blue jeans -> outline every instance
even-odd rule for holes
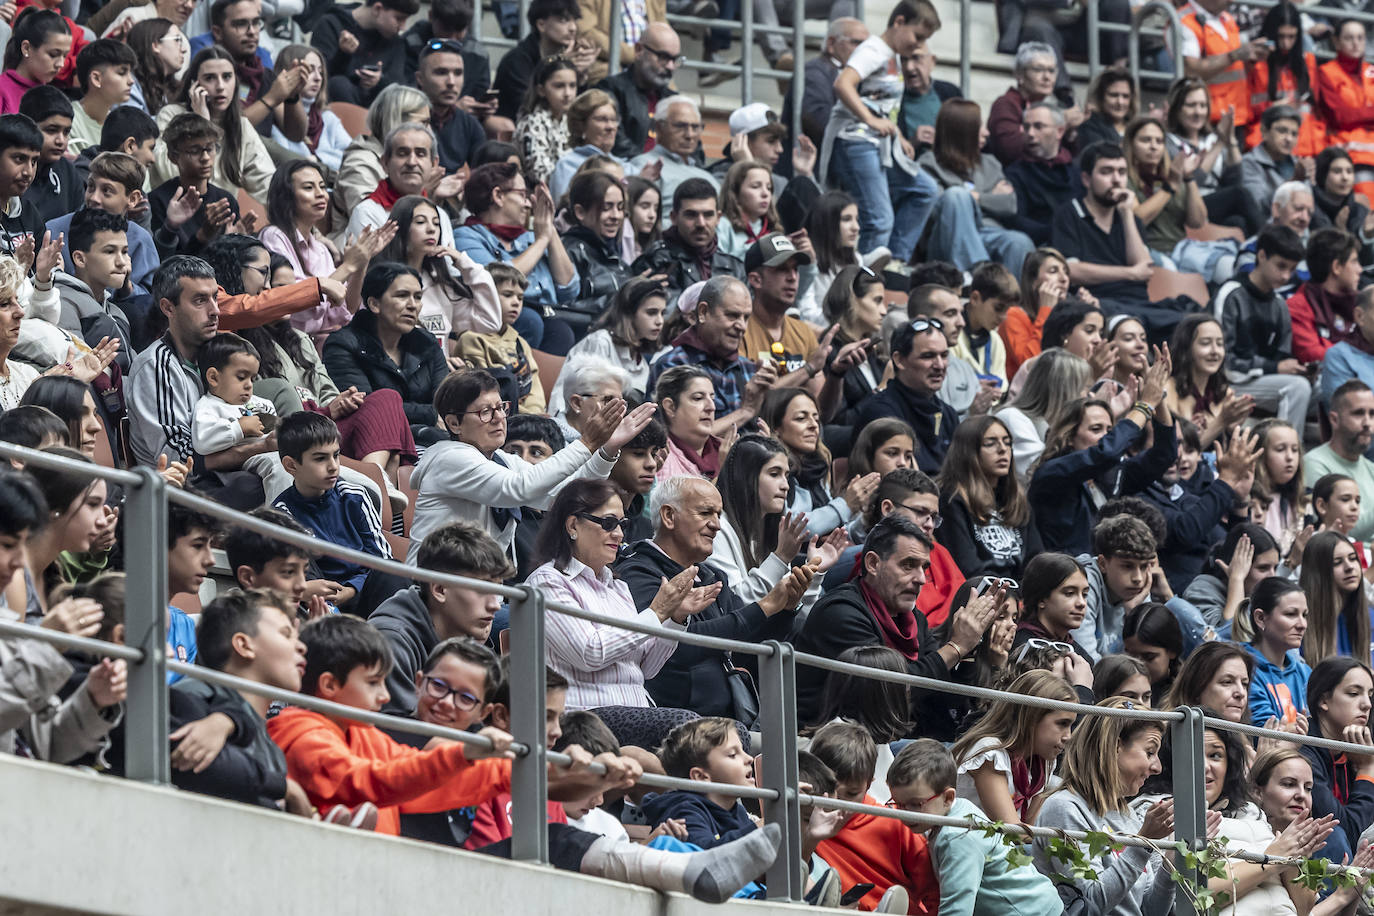
[[[979,206],[966,187],[947,187],[943,191],[931,215],[932,223],[927,242],[927,255],[932,260],[946,261],[965,271],[981,261],[993,260],[1003,264],[1018,278],[1024,258],[1034,250],[1034,245],[1024,233],[999,227],[982,219]]]
[[[877,145],[866,142],[838,139],[834,141],[830,164],[832,176],[858,204],[861,229],[858,249],[864,254],[885,245],[899,262],[907,263],[940,195],[940,188],[932,178],[923,172],[913,175],[896,166],[883,168]]]
[[[990,259],[1004,265],[1019,280],[1023,263],[1026,257],[1035,250],[1035,244],[1025,233],[1000,227],[985,221],[979,228],[979,234],[988,252]]]

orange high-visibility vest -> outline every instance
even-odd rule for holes
[[[1228,108],[1234,108],[1234,122],[1238,127],[1251,123],[1250,94],[1246,79],[1246,70],[1243,62],[1237,61],[1207,81],[1211,102],[1211,121],[1218,122]],[[1200,20],[1196,11],[1190,11],[1181,17],[1182,26],[1192,32],[1199,44],[1201,58],[1223,55],[1240,48],[1242,43],[1237,23],[1229,13],[1225,12],[1216,17],[1208,17],[1207,24]],[[1226,33],[1224,38],[1211,28],[1209,23],[1213,19],[1221,23]]]
[[[1299,101],[1295,106],[1303,118],[1294,155],[1301,157],[1315,157],[1328,144],[1327,127],[1319,101],[1319,81],[1315,56],[1309,53],[1303,56],[1308,72],[1308,81],[1311,95],[1310,99]],[[1248,66],[1251,115],[1252,119],[1246,139],[1247,146],[1252,148],[1260,144],[1262,139],[1261,123],[1262,115],[1275,101],[1269,98],[1269,69],[1267,60],[1260,60]],[[1280,97],[1297,94],[1297,83],[1290,69],[1284,68],[1280,73],[1277,91]]]
[[[1348,61],[1339,57],[1323,64],[1318,71],[1320,85],[1319,94],[1327,115],[1328,128],[1331,142],[1345,147],[1356,164],[1374,167],[1374,66],[1361,60]]]

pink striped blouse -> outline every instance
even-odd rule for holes
[[[649,707],[655,705],[644,686],[645,680],[657,674],[678,646],[672,640],[616,628],[549,611],[546,618],[546,660],[550,668],[567,678],[570,684],[566,703],[568,709],[588,709],[606,706]],[[599,575],[574,558],[563,571],[548,562],[534,570],[525,581],[543,590],[547,600],[583,608],[601,614],[677,630],[687,629],[671,620],[663,624],[652,609],[637,611],[628,587],[606,569]]]

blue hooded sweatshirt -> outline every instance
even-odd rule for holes
[[[743,805],[737,801],[731,810],[725,809],[699,794],[678,790],[647,795],[641,806],[649,824],[654,827],[673,817],[685,821],[687,832],[686,841],[703,849],[709,849],[734,840],[757,828],[748,815]]]
[[[1282,722],[1290,710],[1307,714],[1307,687],[1311,669],[1301,658],[1299,650],[1290,650],[1285,657],[1285,664],[1281,668],[1267,659],[1253,643],[1244,646],[1254,659],[1254,670],[1249,689],[1249,705],[1252,725],[1262,726],[1272,717]]]

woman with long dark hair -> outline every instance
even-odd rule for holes
[[[1282,0],[1267,11],[1260,26],[1259,37],[1269,41],[1271,49],[1266,57],[1246,64],[1252,118],[1247,134],[1247,146],[1254,147],[1261,143],[1261,121],[1263,113],[1272,105],[1283,104],[1297,109],[1301,116],[1300,129],[1293,156],[1313,157],[1327,147],[1325,113],[1320,104],[1316,57],[1303,49],[1301,12],[1288,0]]]
[[[1252,498],[1260,496],[1267,508],[1262,523],[1279,544],[1281,553],[1286,559],[1294,549],[1304,526],[1308,503],[1303,474],[1303,450],[1301,436],[1294,427],[1281,419],[1269,418],[1259,422],[1252,429],[1263,452],[1255,466],[1255,486],[1252,490]]]
[[[1169,347],[1173,362],[1166,390],[1165,403],[1173,414],[1189,419],[1198,427],[1201,445],[1204,450],[1243,421],[1253,411],[1253,397],[1232,392],[1225,373],[1225,341],[1221,324],[1210,314],[1201,313],[1187,316],[1176,327]]]
[[[1145,666],[1157,706],[1168,695],[1182,663],[1184,647],[1182,629],[1178,619],[1166,605],[1154,602],[1146,602],[1126,614],[1123,623],[1123,646],[1125,653],[1135,658]]]
[[[12,31],[3,54],[3,71],[0,75],[0,114],[18,113],[21,98],[28,89],[53,82],[65,65],[74,39],[65,19],[60,13],[36,5],[22,10],[12,20]]]
[[[836,425],[855,424],[860,404],[878,390],[884,377],[886,361],[877,342],[881,335],[882,323],[888,312],[885,286],[881,275],[868,267],[852,264],[841,269],[823,296],[821,307],[826,322],[838,325],[827,360],[825,371],[829,372],[840,351],[845,345],[861,340],[871,340],[864,360],[844,372],[841,404],[832,421]],[[844,447],[837,442],[836,448]]]
[[[105,427],[89,384],[68,376],[41,376],[29,387],[20,401],[20,405],[34,405],[44,407],[58,417],[67,427],[69,445],[94,461],[97,437],[106,435]]]
[[[876,473],[850,479],[842,495],[830,495],[838,488],[832,476],[833,469],[830,451],[821,440],[821,424],[819,406],[809,391],[799,388],[775,388],[765,397],[760,416],[774,435],[790,453],[788,507],[791,512],[807,515],[807,532],[816,535],[825,535],[848,524],[852,519],[861,515],[878,483],[879,477]]]
[[[1323,531],[1312,536],[1303,553],[1299,581],[1308,599],[1309,623],[1302,647],[1304,660],[1312,666],[1334,656],[1349,656],[1367,665],[1370,657],[1370,618],[1363,577],[1355,548],[1345,536],[1335,531]]]
[[[813,204],[807,217],[806,228],[815,254],[817,271],[816,288],[821,299],[831,287],[835,278],[843,268],[864,263],[857,252],[860,229],[858,207],[854,200],[843,191],[831,190],[820,196]]]
[[[1356,167],[1348,151],[1338,146],[1328,146],[1317,154],[1315,162],[1315,180],[1311,186],[1314,202],[1309,232],[1331,227],[1346,231],[1360,240],[1361,262],[1369,264],[1371,240],[1374,236],[1374,211],[1355,194]]]
[[[128,46],[135,52],[134,79],[128,104],[135,106],[156,117],[162,107],[175,97],[180,84],[177,74],[185,65],[189,51],[189,42],[178,26],[166,18],[157,17],[137,23],[130,29],[127,39]]]
[[[621,250],[623,260],[631,265],[654,242],[658,240],[662,232],[661,205],[662,193],[657,184],[639,176],[628,176],[625,181],[626,192],[625,221]]]
[[[1243,606],[1261,580],[1274,575],[1292,575],[1288,569],[1282,568],[1278,545],[1263,527],[1254,523],[1243,523],[1230,529],[1224,541],[1214,546],[1203,569],[1181,594],[1182,598],[1195,606],[1202,614],[1208,625],[1242,643],[1250,636]]]
[[[1234,114],[1227,110],[1214,125],[1212,120],[1211,100],[1207,83],[1197,78],[1185,78],[1175,82],[1170,88],[1166,101],[1167,152],[1172,157],[1191,154],[1199,157],[1195,177],[1206,206],[1208,222],[1241,228],[1247,237],[1257,232],[1268,219],[1242,186],[1240,165],[1242,150],[1234,132]]]
[[[949,261],[964,270],[991,258],[1019,275],[1025,258],[1036,246],[1025,233],[1013,229],[1017,216],[1017,197],[996,156],[982,152],[988,134],[978,103],[963,98],[944,101],[936,118],[934,147],[920,156],[918,162],[942,189],[941,199],[931,217],[928,258]]]
[[[298,278],[327,277],[346,286],[347,298],[344,304],[336,305],[324,297],[316,308],[296,312],[290,319],[293,325],[309,334],[319,347],[329,334],[345,326],[361,304],[360,284],[369,259],[388,242],[395,229],[386,225],[374,231],[366,230],[349,247],[345,256],[324,233],[327,223],[329,198],[323,171],[317,163],[304,159],[294,159],[278,169],[272,177],[267,196],[268,226],[261,231],[261,242],[268,251],[286,257]]]
[[[1090,654],[1078,645],[1072,634],[1082,623],[1086,614],[1088,585],[1085,571],[1075,558],[1061,553],[1046,552],[1033,557],[1026,565],[1020,585],[1022,604],[1021,616],[1013,642],[1013,652],[1032,640],[1042,643],[1059,643],[1064,645],[1088,667]]]
[[[939,478],[942,525],[936,529],[936,539],[947,548],[966,576],[987,575],[1020,578],[1027,559],[1041,553],[1041,545],[1029,503],[1013,465],[1012,437],[1005,424],[995,416],[970,417],[956,428]]]
[[[631,276],[630,265],[621,256],[622,231],[625,220],[625,189],[617,177],[603,170],[578,174],[571,182],[568,196],[570,213],[575,221],[563,235],[567,254],[576,270],[580,285],[576,299],[564,306],[564,315],[580,339],[610,304],[618,290]]]
[[[176,101],[163,106],[156,116],[159,129],[165,131],[172,119],[183,113],[193,112],[215,123],[224,133],[211,183],[234,195],[241,188],[260,203],[265,205],[275,166],[255,127],[242,114],[235,63],[229,52],[212,44],[195,55],[187,71]],[[165,145],[159,139],[156,157],[152,166],[152,182],[154,186],[177,177],[177,170],[168,157]]]
[[[1315,665],[1309,678],[1306,699],[1309,712],[1309,735],[1371,746],[1368,756],[1303,745],[1300,752],[1311,763],[1313,779],[1311,816],[1318,819],[1334,814],[1339,826],[1331,835],[1320,856],[1341,863],[1352,855],[1362,834],[1374,821],[1374,742],[1371,738],[1369,718],[1374,700],[1374,677],[1367,663],[1356,658],[1330,657]]]
[[[496,334],[502,326],[502,311],[495,284],[487,270],[465,253],[443,245],[440,212],[435,204],[418,195],[407,195],[394,204],[388,221],[395,225],[395,235],[377,257],[406,264],[419,273],[422,286],[420,323],[435,336],[454,368],[461,368],[456,357],[457,338],[466,330],[481,334]]]
[[[1022,267],[1019,284],[1021,303],[1008,310],[998,330],[1006,347],[1006,370],[1009,377],[1016,379],[1019,368],[1042,350],[1041,340],[1044,326],[1054,308],[1070,296],[1071,283],[1067,259],[1057,249],[1042,247],[1027,256]],[[1073,296],[1080,302],[1096,305],[1098,301],[1081,285]]]
[[[554,55],[539,62],[530,77],[529,85],[519,110],[513,142],[520,148],[522,161],[536,182],[548,182],[560,158],[572,149],[567,115],[569,107],[577,94],[578,74],[571,60],[561,55]]]
[[[817,575],[803,598],[802,609],[808,608],[818,597],[822,573],[835,563],[839,552],[835,546],[808,537],[805,514],[787,512],[789,454],[784,444],[770,437],[752,434],[741,437],[729,451],[715,480],[722,499],[720,529],[715,536],[712,563],[724,573],[733,592],[744,601],[755,601],[767,594],[787,573],[794,558],[806,548],[808,557],[818,557]]]
[[[666,293],[660,283],[643,277],[632,277],[621,286],[606,309],[593,323],[592,330],[568,352],[568,362],[578,359],[593,358],[605,361],[625,371],[630,380],[629,388],[640,398],[647,396],[650,362],[657,350],[667,304]],[[561,385],[555,387],[548,406],[549,415],[557,415],[563,408],[565,401]]]
[[[910,692],[905,685],[839,672],[829,672],[826,677],[814,726],[821,726],[834,721],[846,721],[862,726],[872,738],[878,750],[873,780],[868,793],[883,805],[891,798],[887,791],[886,773],[894,757],[890,745],[913,734],[915,727]],[[850,647],[839,654],[837,661],[895,673],[907,673],[906,661],[898,651],[885,646]],[[815,734],[812,726],[807,733]]]
[[[1250,683],[1253,673],[1254,659],[1244,648],[1234,643],[1222,641],[1206,642],[1194,650],[1182,664],[1169,692],[1160,705],[1164,710],[1187,706],[1204,706],[1216,710],[1219,717],[1242,724],[1250,724],[1248,703]]]

